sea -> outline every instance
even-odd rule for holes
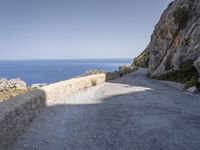
[[[63,80],[69,79],[85,73],[87,70],[94,69],[108,71],[106,72],[118,70],[119,66],[122,65],[127,65],[132,63],[132,59],[126,59],[82,59],[50,60],[4,60],[0,61],[0,78],[6,78],[8,79],[19,78],[26,82],[26,84],[30,86],[31,85],[35,83],[52,83]]]

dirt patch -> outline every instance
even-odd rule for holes
[[[26,93],[34,89],[31,88],[27,88],[29,89],[23,90],[16,89],[9,91],[0,92],[0,101],[4,101],[10,99],[12,97],[18,96],[18,95]]]

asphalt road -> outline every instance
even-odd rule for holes
[[[9,148],[12,150],[200,150],[200,97],[187,94],[181,91],[155,80],[148,79],[145,75],[146,71],[144,70],[139,70],[114,81],[103,84],[69,96],[59,100],[56,104],[49,106],[35,119],[30,127],[26,129],[23,135],[18,138],[16,143]]]

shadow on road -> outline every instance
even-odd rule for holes
[[[33,122],[17,140],[17,142],[10,148],[14,150],[30,150],[34,149],[39,150],[73,150],[77,149],[82,150],[136,150],[187,150],[197,150],[200,146],[200,103],[199,98],[189,96],[178,90],[169,88],[169,87],[155,81],[147,79],[139,74],[134,75],[129,75],[123,78],[111,82],[104,86],[102,86],[97,95],[90,95],[91,89],[68,99],[58,104],[51,106],[47,106]],[[121,94],[112,94],[112,92],[116,90]],[[108,88],[110,92],[106,93],[107,89],[105,91],[104,88]],[[97,99],[93,100],[95,96]],[[80,98],[78,101],[75,99]]]

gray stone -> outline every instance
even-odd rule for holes
[[[13,79],[9,81],[11,82],[11,87],[13,87],[17,89],[24,90],[26,90],[26,83],[23,81],[19,79]]]
[[[0,86],[0,92],[4,92],[4,87],[1,83]]]
[[[0,81],[0,92],[6,91],[10,91],[14,89],[22,90],[26,90],[27,89],[26,87],[26,83],[23,81],[19,79],[14,79],[8,80],[4,78],[1,78]]]
[[[0,84],[6,81],[8,80],[5,78],[0,78]]]
[[[189,88],[185,91],[192,93],[194,93],[198,92],[198,88],[195,86]]]

